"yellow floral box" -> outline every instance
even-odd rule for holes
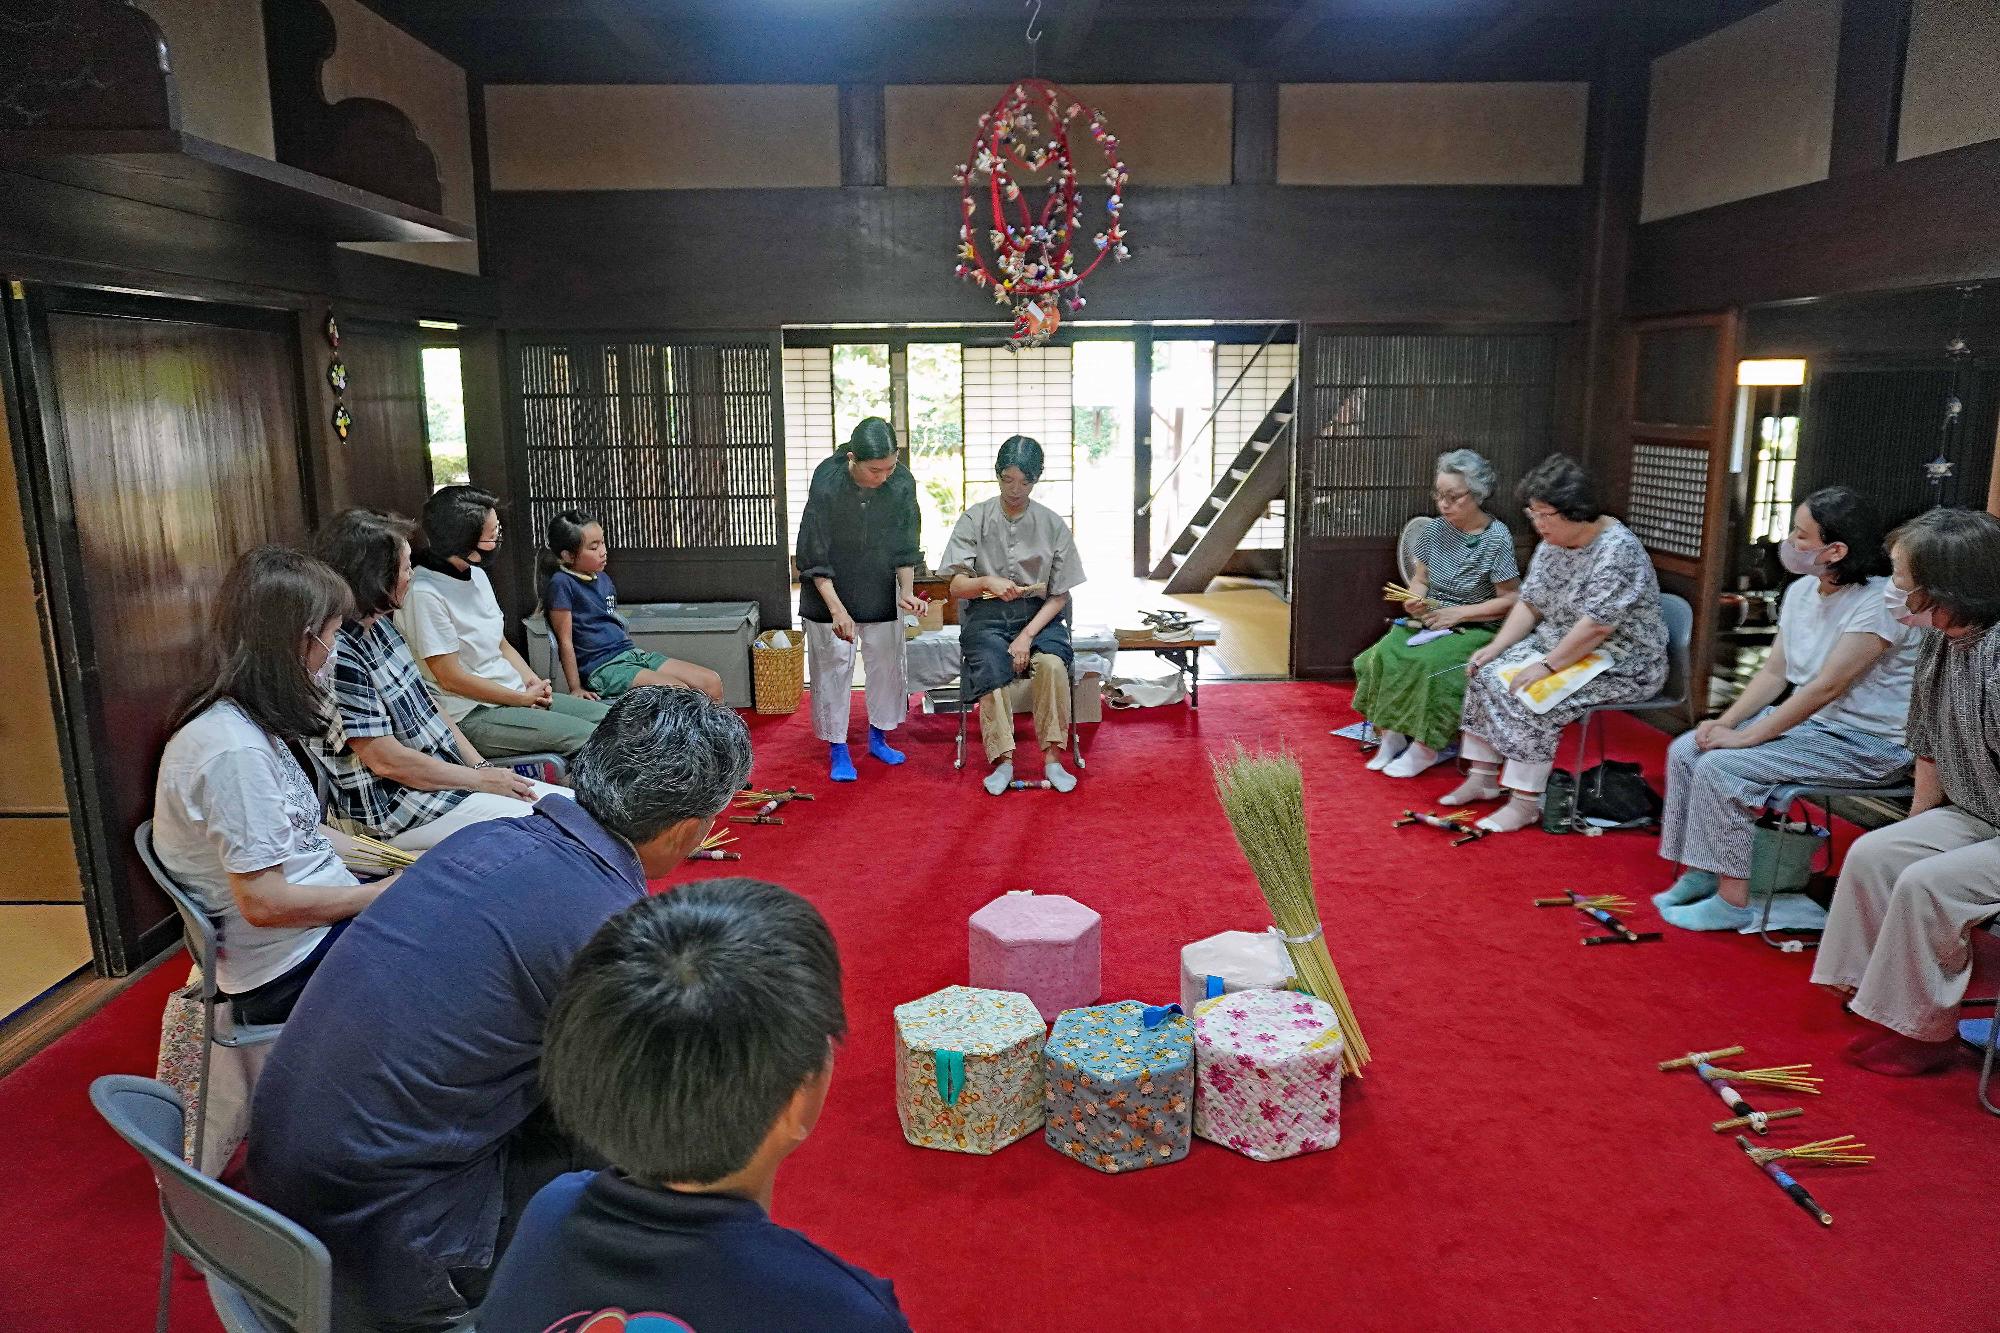
[[[893,1009],[896,1047],[895,1083],[898,1117],[907,1141],[918,1146],[984,1155],[994,1153],[1044,1126],[1043,1048],[1046,1028],[1032,1000],[1020,993],[954,985]]]

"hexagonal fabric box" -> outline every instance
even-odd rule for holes
[[[1044,1020],[1052,1020],[1064,1010],[1094,1003],[1100,997],[1100,914],[1064,895],[1013,891],[998,897],[971,915],[968,924],[969,979],[973,985],[1020,992],[1029,996]]]
[[[895,1081],[898,1117],[907,1141],[918,1146],[988,1155],[1035,1131],[1044,1121],[1043,1049],[1046,1028],[1030,999],[1018,993],[954,986],[894,1008],[896,1051]]]
[[[1291,991],[1245,990],[1202,1001],[1193,1024],[1198,1070],[1194,1133],[1257,1160],[1272,1161],[1330,1148],[1340,1140],[1340,1089],[1344,1043],[1333,1006],[1307,993]]]
[[[1070,1010],[1060,1015],[1045,1047],[1047,1143],[1058,1151],[1099,1171],[1118,1173],[1177,1161],[1188,1153],[1194,1092],[1193,1026],[1177,1005],[1159,1008],[1128,1002]]]
[[[1279,933],[1273,928],[1262,932],[1226,931],[1186,945],[1181,952],[1181,1004],[1187,1014],[1194,1015],[1200,1002],[1210,996],[1212,977],[1218,994],[1250,989],[1285,990],[1295,971]]]

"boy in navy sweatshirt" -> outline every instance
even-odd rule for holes
[[[607,922],[576,959],[547,1025],[539,1077],[562,1126],[615,1166],[557,1178],[530,1201],[478,1315],[480,1333],[579,1333],[587,1327],[703,1333],[909,1333],[889,1283],[844,1262],[768,1216],[777,1169],[813,1130],[827,1095],[835,1044],[846,1032],[838,954],[828,927],[811,903],[777,886],[741,878],[700,882],[638,903]]]

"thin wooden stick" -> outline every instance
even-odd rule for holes
[[[1659,1071],[1666,1072],[1691,1067],[1697,1064],[1710,1062],[1716,1059],[1742,1054],[1746,1048],[1738,1045],[1704,1052],[1692,1052],[1684,1056],[1662,1062],[1658,1065]]]
[[[1739,1116],[1712,1123],[1712,1130],[1719,1133],[1739,1129],[1758,1126],[1777,1120],[1793,1118],[1804,1115],[1802,1108],[1787,1108],[1773,1111]],[[1762,1128],[1758,1128],[1760,1133],[1764,1132]]]

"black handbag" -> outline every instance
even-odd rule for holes
[[[1542,828],[1549,833],[1566,833],[1585,828],[1626,830],[1651,828],[1657,824],[1665,802],[1645,781],[1639,764],[1607,760],[1585,771],[1579,784],[1567,770],[1557,769],[1551,772],[1542,807]]]

